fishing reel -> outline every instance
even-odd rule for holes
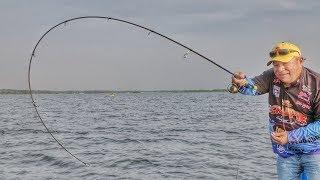
[[[239,87],[235,84],[229,84],[227,88],[227,91],[230,93],[235,94],[239,92]]]
[[[252,84],[250,84],[246,81],[244,85],[240,87],[237,85],[233,83],[228,86],[227,88],[228,92],[234,94],[238,93],[241,87],[244,87],[248,89],[251,89],[251,93],[256,93],[257,89],[258,89],[256,85]]]

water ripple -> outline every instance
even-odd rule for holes
[[[0,111],[1,121],[5,126],[0,127],[1,142],[0,146],[1,164],[4,168],[0,169],[0,179],[60,179],[167,179],[234,179],[239,165],[239,179],[261,179],[261,175],[266,180],[276,178],[274,156],[272,152],[266,126],[267,114],[267,99],[261,96],[254,99],[226,93],[163,93],[150,92],[146,93],[120,93],[112,98],[104,94],[35,94],[39,110],[50,130],[71,152],[84,161],[90,164],[88,167],[84,166],[59,147],[46,131],[41,123],[37,118],[27,95],[14,95],[2,96],[0,101],[1,107]],[[237,104],[246,104],[246,109],[240,108]]]

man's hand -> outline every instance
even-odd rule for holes
[[[235,72],[233,77],[232,78],[232,84],[234,84],[238,86],[239,87],[241,87],[245,85],[246,83],[245,77],[246,79],[246,77],[244,73],[242,72]]]
[[[284,145],[288,143],[288,132],[286,131],[282,131],[284,132],[272,132],[271,135],[272,141],[273,141],[278,144]]]

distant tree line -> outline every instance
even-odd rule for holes
[[[116,93],[132,93],[151,92],[173,92],[177,93],[182,92],[227,92],[227,90],[223,89],[214,89],[212,90],[160,90],[150,91],[130,90],[126,91],[106,90],[66,90],[62,91],[44,90],[32,90],[32,93],[35,94],[79,94],[94,94],[105,93],[109,94]],[[29,94],[29,90],[25,90],[5,89],[0,89],[0,94]]]

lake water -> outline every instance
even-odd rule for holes
[[[276,179],[275,157],[272,151],[267,129],[268,111],[267,96],[253,97],[232,94],[221,92],[147,92],[143,93],[119,93],[115,95],[105,94],[39,94],[35,95],[37,105],[44,121],[57,139],[70,151],[90,166],[85,166],[71,156],[58,145],[46,131],[38,118],[28,95],[0,95],[1,102],[0,116],[1,120],[0,133],[1,137],[0,152],[0,179],[168,179],[237,179]]]

